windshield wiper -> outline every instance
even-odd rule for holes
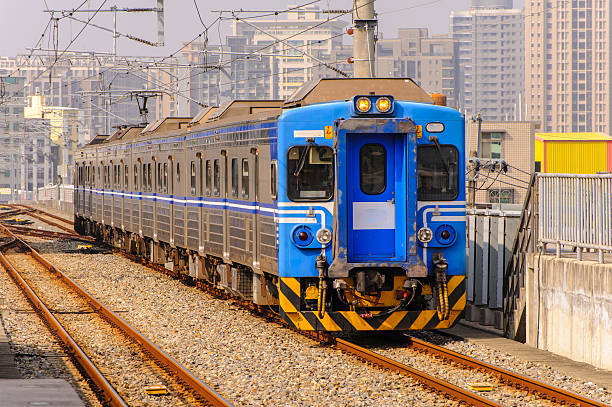
[[[442,152],[441,147],[439,143],[438,138],[437,136],[431,136],[430,135],[429,140],[433,142],[436,148],[437,152],[446,172],[447,176],[450,176],[450,170],[448,162],[444,159]]]
[[[313,140],[308,140],[308,144],[304,150],[302,155],[299,158],[298,163],[293,175],[296,177],[298,177],[303,169],[305,165],[306,158],[311,148],[314,144]]]

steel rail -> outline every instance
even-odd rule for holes
[[[212,406],[227,407],[232,406],[211,388],[203,383],[188,369],[155,345],[137,330],[96,299],[93,295],[88,292],[49,261],[42,256],[27,243],[13,234],[10,230],[4,228],[9,234],[18,241],[21,246],[25,248],[27,252],[41,264],[50,271],[54,273],[80,296],[88,302],[92,308],[112,324],[121,330],[130,338],[140,345],[143,349],[153,356],[158,363],[189,386],[197,395],[205,400]]]
[[[218,298],[235,300],[240,306],[260,315],[314,341],[333,346],[345,353],[384,369],[392,370],[409,376],[430,388],[443,393],[475,407],[501,407],[502,405],[471,392],[441,379],[436,378],[411,367],[378,354],[367,349],[324,332],[296,330],[280,319],[277,314],[265,308],[260,307],[250,302],[240,299],[199,280],[194,283],[200,289]],[[162,266],[153,263],[148,260],[125,252],[121,250],[119,254],[133,261],[159,272],[184,281],[193,281],[184,274],[169,270]]]
[[[50,225],[58,228],[65,232],[75,234],[74,228],[70,228],[48,219],[45,219],[43,215],[37,214],[38,210],[34,210],[36,211],[28,212],[27,215],[33,217],[46,223]],[[46,217],[47,213],[43,212]]]
[[[37,212],[49,217],[62,221],[67,224],[72,226],[74,223],[74,221],[48,212],[28,205],[22,204],[7,204],[8,207],[21,208],[29,212]]]
[[[75,233],[68,233],[45,230],[36,229],[28,227],[23,226],[11,225],[3,225],[10,230],[18,234],[39,237],[69,239],[81,241],[86,242],[95,242],[95,239],[89,236],[85,236],[79,235]]]
[[[54,214],[41,209],[32,207],[28,205],[18,204],[14,204],[13,206],[24,208],[30,211],[32,211],[43,214],[44,215],[61,221],[67,224],[72,226],[74,225],[74,221]]]
[[[413,337],[406,334],[410,339],[410,346],[416,350],[428,353],[473,369],[477,369],[501,378],[505,382],[510,383],[525,390],[539,393],[545,398],[555,402],[562,402],[584,407],[605,407],[608,405],[568,391],[513,372],[470,357]]]
[[[407,375],[433,389],[445,393],[458,400],[477,407],[493,406],[498,407],[502,405],[485,398],[446,381],[429,375],[423,372],[389,358],[383,356],[365,348],[345,340],[325,334],[324,336],[338,349],[385,369],[387,369]]]
[[[70,355],[81,368],[93,383],[103,397],[102,403],[106,405],[121,407],[127,407],[128,405],[112,386],[89,358],[55,317],[21,275],[14,267],[1,251],[0,253],[0,262],[15,282],[21,289],[33,307],[45,322],[48,328],[64,345],[67,348]]]

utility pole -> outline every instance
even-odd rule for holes
[[[353,20],[354,48],[353,54],[354,72],[354,78],[371,78],[375,77],[375,32],[377,25],[377,21],[374,9],[374,0],[354,0]]]

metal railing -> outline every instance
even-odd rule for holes
[[[556,244],[556,253],[559,258],[563,246],[575,250],[577,259],[581,261],[584,250],[594,250],[598,252],[598,259],[600,263],[604,263],[604,252],[612,252],[612,174],[538,174],[539,210],[538,235],[538,244],[545,248],[547,244]]]
[[[37,201],[55,200],[65,202],[72,203],[73,201],[74,185],[50,185],[48,186],[42,187],[37,190]]]

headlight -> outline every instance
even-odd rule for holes
[[[456,234],[455,230],[452,226],[445,224],[439,226],[436,230],[435,236],[437,241],[441,244],[446,244],[444,245],[451,244],[455,240]]]
[[[427,243],[431,241],[433,237],[433,233],[432,230],[426,227],[422,227],[417,233],[417,237],[419,241],[423,243]]]
[[[385,97],[381,97],[376,100],[376,109],[381,113],[386,113],[390,111],[392,106],[391,100],[389,98]]]
[[[318,242],[324,245],[329,243],[332,239],[332,235],[331,231],[325,228],[321,228],[323,229],[318,230],[316,234],[316,238]]]
[[[355,106],[357,110],[361,113],[366,113],[370,111],[371,107],[371,102],[369,98],[365,97],[361,97],[356,100]]]

